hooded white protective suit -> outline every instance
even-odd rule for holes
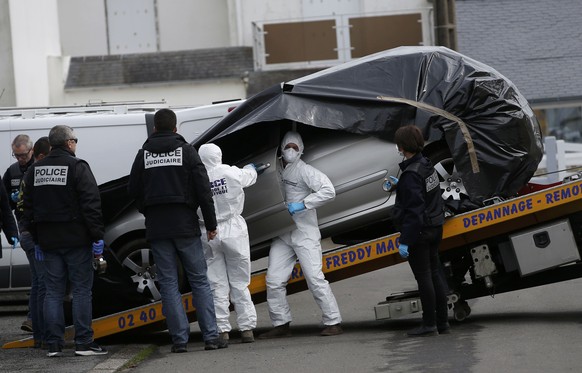
[[[322,254],[316,208],[334,199],[336,194],[332,183],[325,174],[304,162],[299,158],[303,151],[304,147],[301,137],[297,132],[290,131],[285,135],[281,144],[281,151],[290,143],[295,143],[299,148],[299,157],[279,170],[286,203],[297,202],[304,202],[305,209],[294,213],[292,217],[297,229],[284,234],[273,240],[270,250],[268,268],[266,279],[268,308],[273,327],[279,326],[292,321],[290,309],[286,297],[286,286],[298,257],[301,269],[315,300],[322,312],[323,324],[327,326],[341,323],[341,317],[337,303],[330,286],[322,271]],[[287,156],[288,160],[294,158]]]
[[[222,165],[222,153],[220,148],[214,144],[203,144],[199,150],[199,155],[207,170],[212,190],[217,221],[217,236],[209,242],[204,231],[202,238],[208,269],[207,275],[214,295],[215,310],[218,329],[220,333],[228,332],[232,329],[229,321],[230,309],[229,294],[237,315],[237,323],[240,331],[251,330],[256,327],[256,311],[248,287],[250,283],[251,268],[249,238],[246,222],[241,215],[244,205],[244,193],[243,189],[254,184],[257,178],[257,173],[252,165],[248,165],[241,169],[235,166]],[[200,226],[204,230],[204,224]]]

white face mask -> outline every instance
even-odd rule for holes
[[[396,149],[399,155],[399,156],[404,157],[404,156],[403,152],[399,150],[398,145],[396,145]]]
[[[289,149],[284,149],[282,153],[283,157],[283,158],[287,163],[291,163],[295,162],[298,158],[299,156],[299,152],[292,148],[287,148]]]

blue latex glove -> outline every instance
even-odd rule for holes
[[[19,242],[19,241],[18,237],[14,236],[12,237],[11,238],[13,242],[12,247],[14,249],[18,246]]]
[[[10,197],[12,201],[16,203],[17,201],[18,203],[19,197],[19,191],[15,191],[13,192],[12,192]]]
[[[290,214],[293,215],[297,212],[304,210],[305,210],[305,206],[303,202],[290,202],[287,207]]]
[[[409,256],[408,249],[408,245],[404,244],[405,243],[400,243],[399,246],[399,254],[400,254],[402,258],[406,258]]]
[[[399,180],[399,179],[393,176],[389,176],[389,178],[384,180],[383,189],[383,190],[387,192],[393,190],[394,186],[395,188],[397,184]]]
[[[103,240],[99,240],[95,242],[92,245],[93,254],[96,256],[99,256],[103,254],[104,245],[104,241]]]
[[[41,249],[39,245],[35,245],[34,247],[35,251],[35,259],[38,261],[44,261],[44,253]]]

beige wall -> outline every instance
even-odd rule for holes
[[[8,0],[0,0],[0,107],[10,107],[16,105],[15,84],[14,79],[13,60],[11,36],[9,12],[9,4]]]
[[[66,56],[82,56],[105,55],[108,53],[104,0],[58,0],[59,27],[62,50],[62,54]]]
[[[227,0],[157,0],[157,21],[159,44],[159,51],[173,51],[222,47],[226,47],[231,45],[228,7]],[[60,33],[63,55],[70,56],[85,56],[108,55],[108,42],[105,0],[57,0],[58,5]]]
[[[173,51],[197,49],[224,47],[231,46],[229,38],[230,33],[228,15],[227,0],[157,0],[160,47],[161,51]]]
[[[14,60],[14,75],[17,106],[34,106],[50,104],[49,90],[48,56],[61,56],[57,8],[57,0],[9,0],[13,52]]]
[[[193,84],[119,87],[97,90],[73,90],[65,92],[63,88],[69,56],[91,56],[108,54],[105,0],[0,0],[0,11],[9,6],[10,27],[0,26],[0,42],[11,32],[12,51],[2,43],[0,66],[0,75],[10,75],[10,51],[13,55],[15,106],[64,105],[76,103],[85,103],[90,99],[123,100],[158,100],[164,98],[172,105],[187,104],[207,104],[213,101],[244,97],[244,84],[239,80],[211,81]],[[321,17],[327,8],[330,14],[358,9],[362,12],[382,12],[432,6],[430,0],[156,0],[159,45],[160,51],[169,51],[232,46],[253,46],[252,25],[253,21],[269,21]],[[10,78],[3,77],[0,83],[10,87]],[[3,11],[0,20],[7,14]],[[3,100],[0,105],[8,105]]]

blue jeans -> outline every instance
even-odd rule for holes
[[[29,314],[32,321],[33,329],[33,337],[35,341],[46,341],[44,321],[44,312],[43,308],[46,291],[44,278],[45,274],[45,266],[43,261],[37,261],[35,258],[34,242],[32,237],[29,232],[24,231],[21,235],[21,239],[20,243],[27,256],[31,273],[31,289],[29,299]]]
[[[177,258],[179,258],[192,290],[192,297],[197,317],[204,341],[207,341],[218,338],[213,296],[207,276],[207,267],[200,238],[201,237],[183,238],[150,240],[154,259],[157,267],[156,272],[160,286],[163,308],[171,338],[174,344],[184,344],[188,342],[190,331],[189,322],[182,301],[178,280],[178,265]]]
[[[68,282],[70,282],[73,297],[72,304],[73,318],[75,330],[75,344],[90,344],[93,340],[92,319],[92,296],[93,274],[92,262],[93,256],[91,248],[60,249],[44,251],[46,294],[44,308],[45,324],[47,336],[47,341],[49,345],[57,344],[63,346],[64,342],[65,320],[64,321],[63,300]]]

